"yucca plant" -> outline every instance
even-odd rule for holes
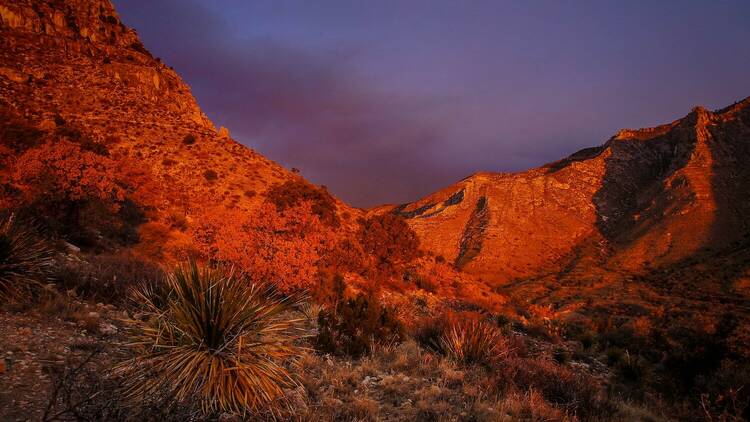
[[[45,241],[39,238],[31,226],[22,224],[12,214],[0,219],[0,298],[18,298],[30,292],[35,288],[41,286],[48,276],[53,262],[52,254]]]
[[[281,297],[229,271],[201,266],[192,261],[168,275],[162,288],[141,288],[135,294],[144,311],[130,327],[132,341],[128,344],[137,356],[118,367],[118,372],[124,374],[126,395],[135,399],[151,397],[166,392],[177,401],[189,401],[197,399],[203,412],[208,414],[216,411],[238,413],[274,411],[283,400],[284,390],[297,385],[295,374],[291,370],[302,350],[294,341],[300,337],[298,321],[290,311],[302,301],[301,297]]]
[[[444,351],[451,359],[463,364],[484,364],[489,365],[495,363],[509,353],[509,349],[506,340],[495,326],[482,321],[471,320],[467,321],[454,322],[451,326],[441,337],[441,344]]]

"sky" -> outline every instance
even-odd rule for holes
[[[512,172],[542,165],[586,147],[602,144],[620,129],[653,126],[680,118],[698,104],[716,110],[750,95],[750,1],[626,1],[338,0],[201,0],[114,0],[123,22],[137,30],[146,48],[176,70],[190,86],[202,109],[218,126],[227,126],[233,138],[289,168],[298,168],[309,181],[327,186],[332,193],[357,207],[410,202],[479,171]]]

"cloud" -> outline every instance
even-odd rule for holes
[[[353,68],[358,52],[345,46],[333,50],[308,52],[277,41],[258,39],[240,39],[227,30],[227,23],[197,3],[172,1],[149,3],[128,2],[128,10],[139,10],[140,16],[130,16],[131,20],[160,19],[143,26],[147,30],[141,34],[147,47],[173,66],[191,85],[203,109],[217,124],[229,128],[234,138],[288,167],[296,167],[313,182],[327,185],[337,195],[354,205],[369,206],[389,201],[409,201],[465,174],[448,174],[437,182],[435,175],[447,172],[432,154],[443,130],[429,109],[439,106],[439,99],[409,98],[368,89],[365,81],[355,79]]]

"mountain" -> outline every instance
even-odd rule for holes
[[[0,27],[2,31],[0,55],[0,109],[5,120],[18,119],[39,130],[52,131],[69,128],[80,131],[93,142],[104,145],[112,156],[125,155],[135,159],[152,170],[159,183],[176,188],[191,195],[210,195],[212,200],[243,208],[250,208],[259,201],[252,193],[263,191],[271,184],[291,179],[293,174],[257,153],[233,141],[226,130],[217,130],[199,108],[189,88],[174,70],[150,54],[143,46],[134,31],[122,24],[110,2],[91,0],[73,1],[17,1],[0,3]]]
[[[16,212],[39,223],[50,238],[66,242],[67,248],[89,254],[132,252],[144,259],[170,264],[189,256],[226,262],[290,289],[317,286],[326,273],[343,273],[350,286],[361,285],[375,278],[398,293],[426,289],[445,297],[478,295],[493,307],[505,300],[484,285],[457,273],[449,264],[425,257],[409,262],[395,262],[392,256],[375,257],[376,251],[399,254],[399,248],[417,248],[393,219],[376,217],[368,223],[362,210],[350,207],[319,187],[232,139],[225,127],[217,130],[200,109],[188,86],[173,69],[149,53],[133,30],[123,24],[108,0],[0,0],[0,210]],[[418,255],[407,249],[401,254],[411,260]],[[455,288],[471,282],[470,288]],[[365,225],[376,233],[365,233]]]
[[[418,234],[423,246],[437,255],[441,255],[464,271],[478,276],[501,289],[526,301],[546,303],[550,295],[560,295],[570,283],[579,298],[592,288],[613,290],[623,299],[635,284],[632,280],[649,279],[648,289],[668,285],[684,294],[708,290],[725,294],[729,300],[748,297],[750,281],[747,251],[750,227],[747,217],[750,207],[750,104],[749,98],[714,112],[701,107],[694,108],[686,117],[658,127],[636,130],[622,130],[601,146],[582,150],[564,159],[520,173],[477,173],[451,186],[412,203],[391,207],[388,211],[405,217]],[[681,281],[674,283],[663,280],[679,268],[697,270],[679,276]],[[695,265],[718,265],[722,270],[699,271]],[[699,273],[703,279],[688,282]],[[654,282],[654,274],[665,275]]]

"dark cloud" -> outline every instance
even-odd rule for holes
[[[148,47],[161,54],[192,84],[202,106],[218,124],[228,127],[235,138],[289,167],[297,167],[312,181],[330,186],[335,193],[354,204],[367,206],[388,201],[408,201],[464,175],[444,168],[434,161],[432,152],[443,124],[419,117],[420,111],[431,107],[430,101],[410,99],[368,91],[366,85],[352,78],[348,69],[349,61],[358,51],[341,49],[311,54],[271,40],[245,40],[234,38],[226,31],[227,23],[198,4],[180,1],[151,4],[128,3],[128,10],[148,11],[148,16],[135,16],[130,19],[158,19],[158,31],[149,26],[142,31]],[[435,179],[435,175],[447,172],[446,176]]]
[[[478,2],[464,8],[450,1],[365,3],[331,0],[313,2],[263,1],[124,0],[115,2],[125,22],[138,30],[147,48],[176,68],[191,86],[204,111],[218,124],[229,128],[234,138],[288,167],[298,167],[310,181],[327,185],[341,198],[359,206],[410,201],[479,170],[514,171],[552,161],[585,146],[599,144],[621,127],[653,125],[681,116],[696,102],[717,107],[750,93],[750,82],[742,74],[750,63],[750,47],[735,40],[749,34],[736,10],[726,4],[711,17],[691,2],[676,17],[673,8],[599,3],[566,8],[552,1],[545,6],[515,6]],[[737,22],[716,28],[728,15]],[[637,18],[643,28],[637,32],[630,22]],[[641,15],[647,8],[654,16]]]

